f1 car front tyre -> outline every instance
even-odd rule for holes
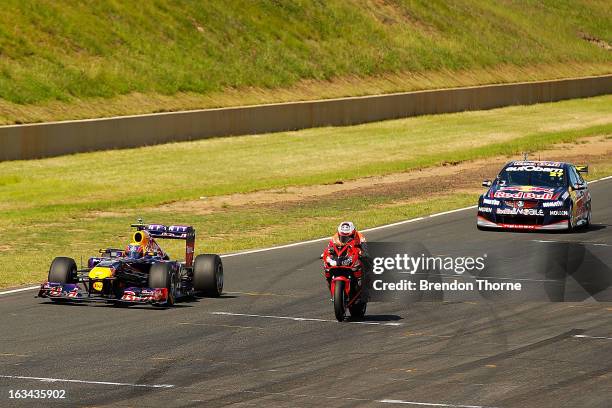
[[[167,306],[172,306],[175,302],[175,288],[173,282],[173,271],[172,267],[170,263],[156,263],[151,266],[149,273],[149,287],[154,288],[167,288],[168,290]]]
[[[212,254],[202,254],[195,257],[193,272],[193,285],[195,290],[209,297],[218,297],[222,294],[224,278],[223,277],[223,267],[221,259],[218,255]]]
[[[48,281],[50,282],[66,284],[67,283],[77,283],[77,268],[76,263],[73,258],[63,257],[57,257],[52,261],[48,275]]]

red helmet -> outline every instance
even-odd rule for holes
[[[339,224],[337,231],[338,231],[338,238],[341,244],[345,244],[354,239],[356,235],[356,231],[355,227],[353,223],[348,221],[345,221]]]

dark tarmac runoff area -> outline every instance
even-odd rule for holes
[[[435,290],[374,294],[364,321],[337,322],[321,270],[320,256],[325,240],[224,256],[225,294],[219,298],[199,298],[168,309],[145,307],[119,308],[104,304],[66,305],[35,298],[35,290],[0,295],[0,406],[191,407],[356,407],[610,407],[612,402],[612,178],[591,184],[594,223],[589,230],[570,233],[478,232],[474,207],[364,232],[370,242],[416,245],[431,256],[486,256],[486,268],[476,274],[433,273],[425,277],[431,283],[472,282],[478,281],[521,283],[521,290]],[[17,390],[63,390],[63,398],[50,400],[9,398]],[[423,279],[415,274],[406,279]]]

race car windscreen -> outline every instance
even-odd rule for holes
[[[499,178],[499,184],[502,186],[530,186],[553,187],[553,188],[565,186],[565,173],[562,168],[558,168],[552,169],[546,168],[531,170],[521,170],[516,167],[509,166],[500,173]]]

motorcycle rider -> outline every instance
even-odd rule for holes
[[[336,233],[332,237],[330,242],[330,246],[334,245],[339,247],[343,247],[344,245],[352,240],[355,240],[355,245],[363,251],[367,250],[367,246],[365,237],[358,231],[356,229],[353,223],[349,221],[344,221],[339,224]]]
[[[364,282],[367,282],[368,274],[370,267],[369,255],[367,249],[367,240],[361,232],[357,231],[353,223],[349,221],[342,221],[339,225],[335,234],[331,238],[328,245],[328,250],[331,252],[335,252],[337,248],[341,248],[353,240],[355,246],[360,249],[360,254],[359,258],[363,265],[364,273]],[[325,276],[329,287],[331,284],[331,276]],[[363,296],[367,296],[367,285],[364,286]]]

